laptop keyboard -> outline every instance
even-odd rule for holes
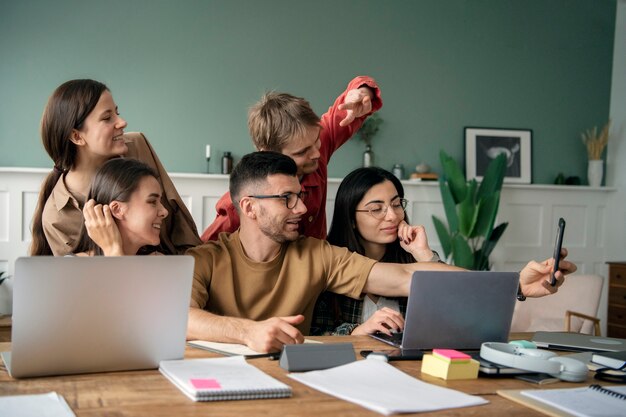
[[[393,333],[390,335],[380,332],[375,332],[374,334],[377,338],[386,340],[396,345],[401,345],[403,336],[403,332],[399,332]]]

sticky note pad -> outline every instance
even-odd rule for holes
[[[190,379],[190,382],[194,388],[199,389],[220,389],[222,388],[219,382],[215,379]]]
[[[478,361],[471,359],[465,362],[450,362],[439,357],[433,354],[427,354],[423,356],[421,372],[430,375],[447,380],[458,379],[476,379],[478,375],[479,365]]]
[[[462,362],[470,362],[471,356],[459,351],[451,349],[433,349],[433,355],[439,358],[448,362],[453,362],[457,363]]]

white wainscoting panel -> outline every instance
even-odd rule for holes
[[[616,235],[607,233],[613,222],[606,214],[618,211],[610,205],[619,203],[619,198],[612,188],[602,188],[537,185],[504,185],[497,224],[506,221],[509,225],[492,256],[493,269],[503,271],[520,270],[530,260],[542,261],[552,255],[556,229],[559,217],[566,218],[567,224],[563,243],[569,250],[569,259],[577,263],[580,273],[594,273],[607,277],[606,261],[613,260],[607,258],[606,249],[610,247],[626,247],[626,236],[618,235],[619,241],[608,242],[606,237]],[[45,169],[15,168],[0,168],[0,268],[12,274],[15,259],[20,256],[26,256],[30,242],[30,227],[41,183],[49,171]],[[201,232],[215,219],[215,204],[228,188],[228,175],[171,173],[171,177]],[[439,241],[432,221],[432,214],[446,221],[437,182],[403,181],[405,196],[410,202],[407,211],[412,224],[424,224],[431,246],[443,256]],[[327,207],[328,225],[331,224],[336,192],[341,179],[329,179]],[[600,308],[600,314],[604,325],[606,321],[606,288]]]

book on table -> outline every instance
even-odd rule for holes
[[[275,379],[252,365],[248,364],[242,355],[222,358],[210,358],[162,361],[158,370],[186,395],[194,401],[211,401],[291,397],[292,391],[289,386]]]
[[[592,362],[612,369],[621,370],[626,367],[626,351],[617,351],[615,352],[604,352],[594,353],[592,356]]]

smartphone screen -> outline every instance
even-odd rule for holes
[[[561,251],[565,225],[566,224],[564,219],[560,218],[558,222],[558,226],[553,257],[555,261],[554,264],[553,271],[550,282],[550,285],[555,286],[556,282],[555,274],[559,268],[559,264],[561,256]]]
[[[386,356],[388,361],[395,360],[421,360],[425,351],[417,349],[390,349],[388,350],[380,350],[376,351],[368,350],[364,350],[360,351],[361,357],[366,357],[372,353]]]

